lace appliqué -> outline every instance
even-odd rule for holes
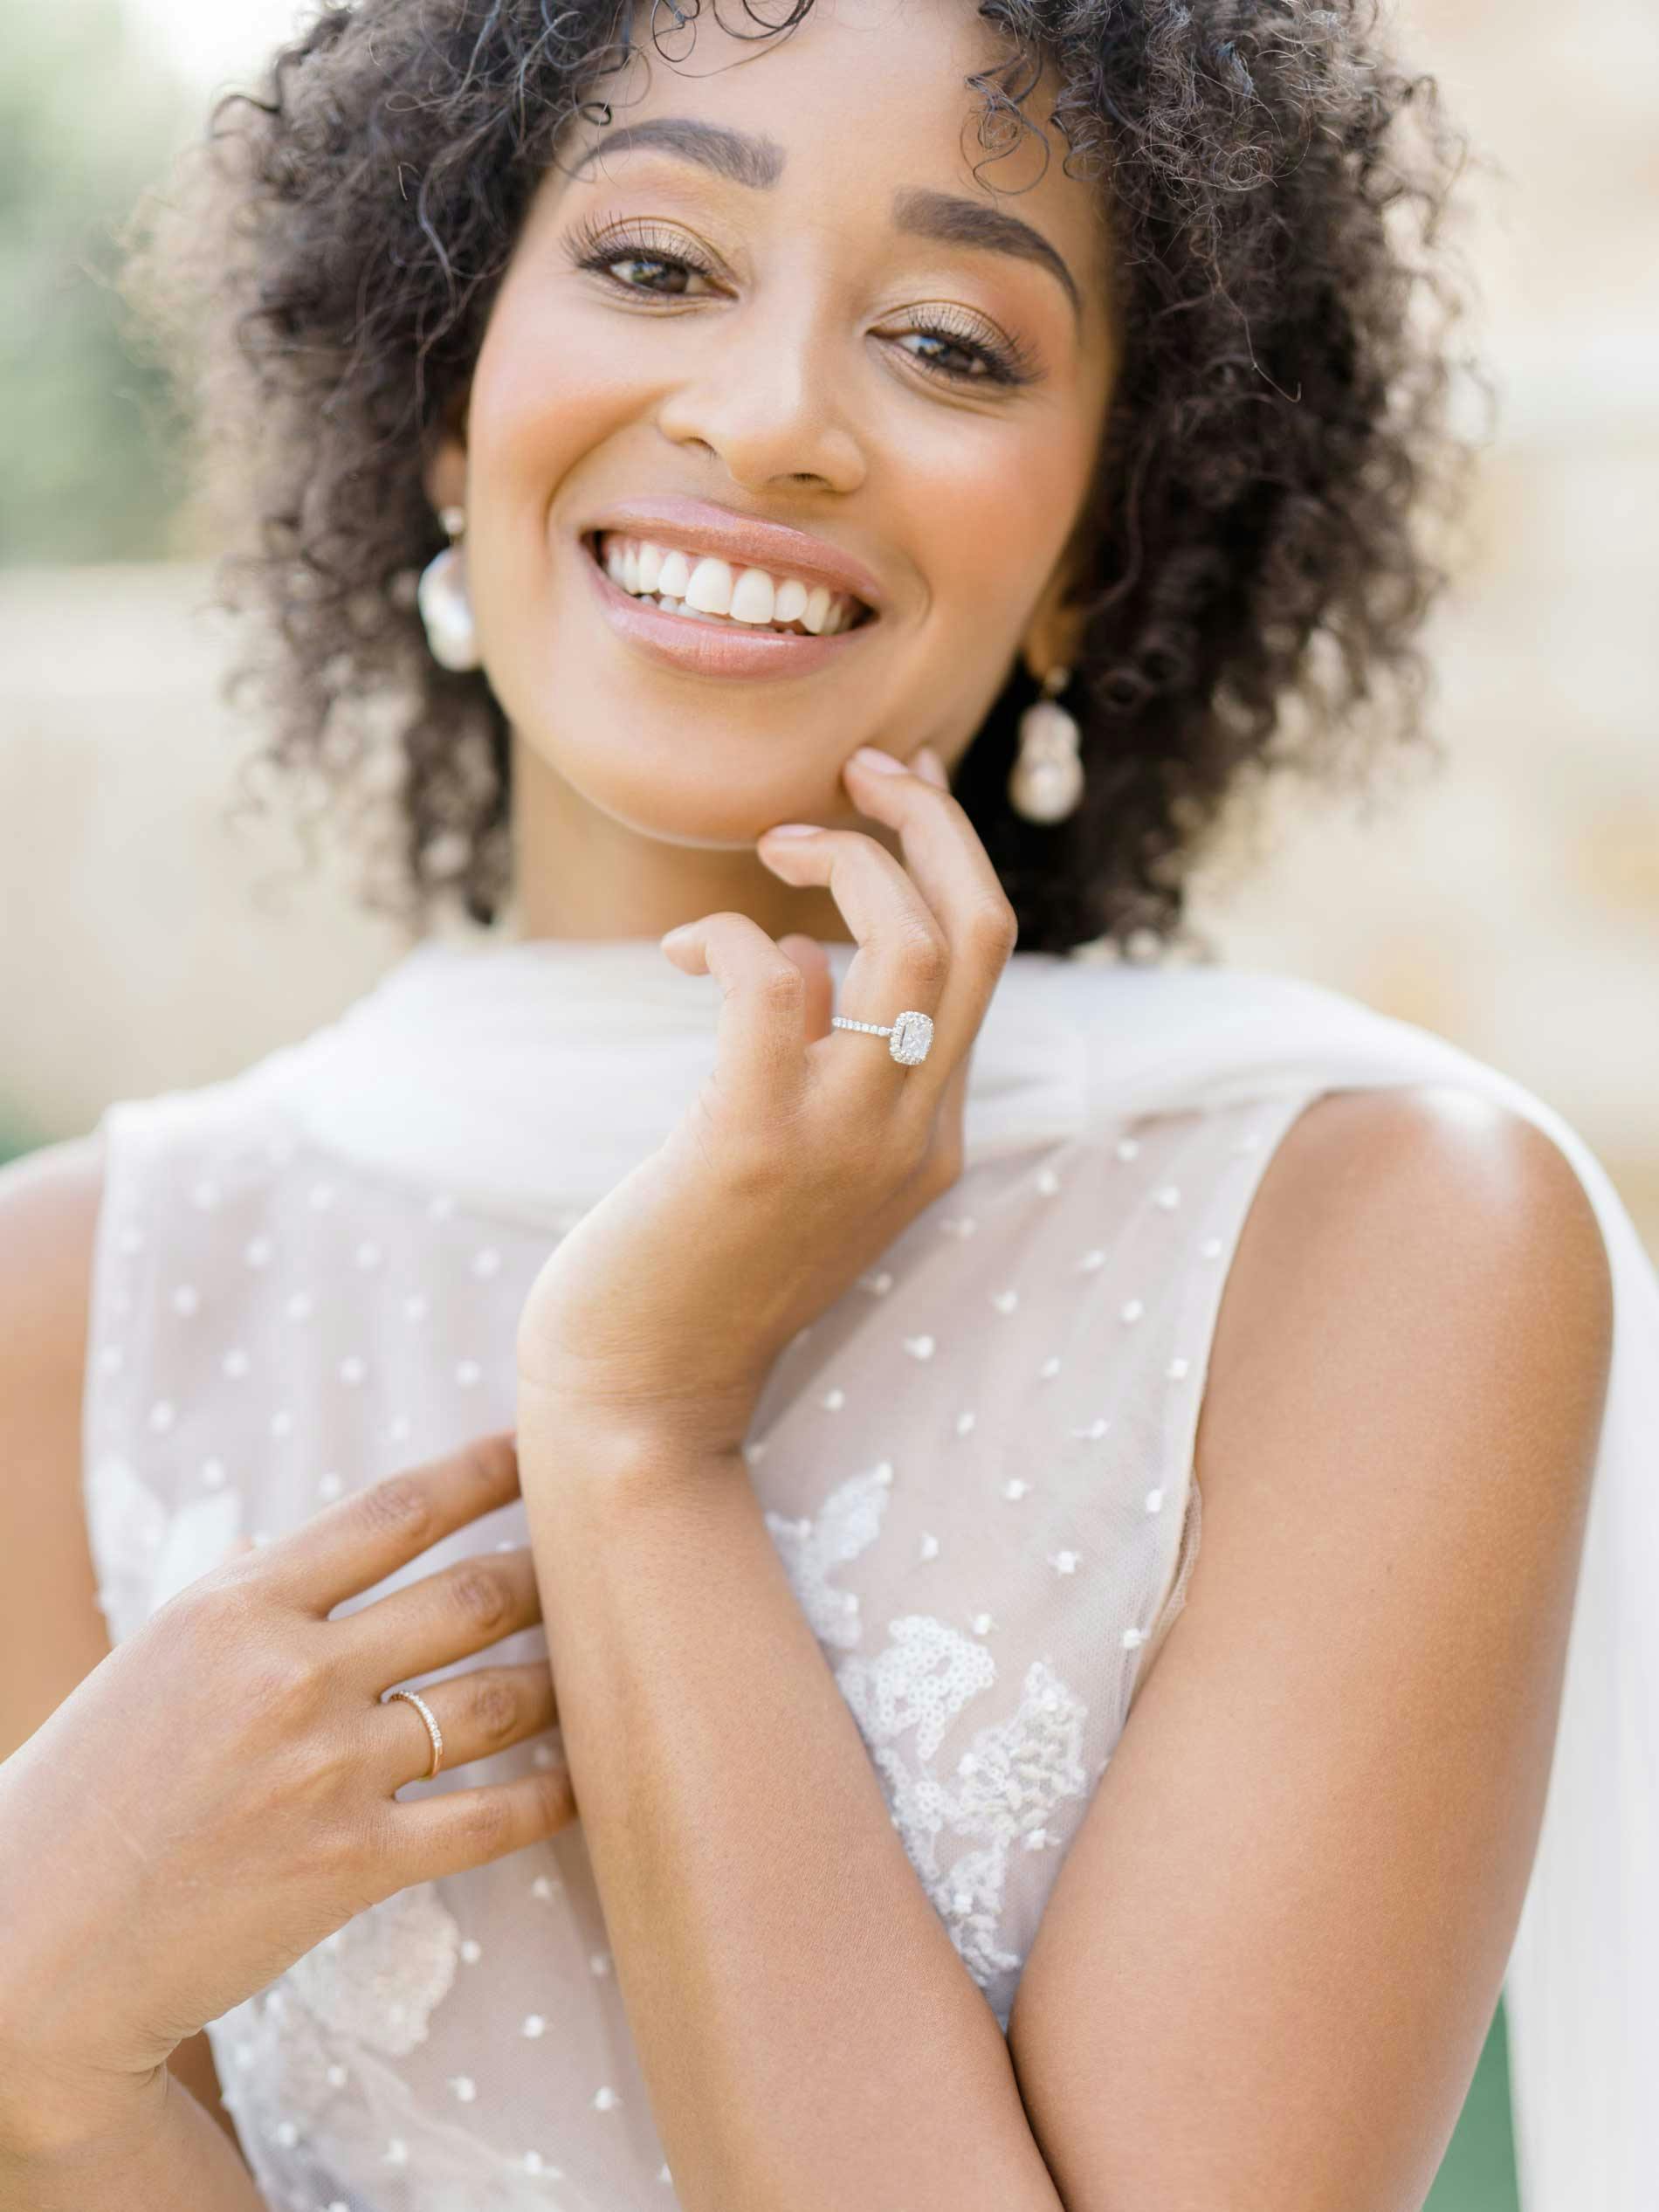
[[[134,1632],[182,1589],[221,1562],[241,1532],[242,1501],[232,1489],[211,1492],[170,1515],[162,1499],[122,1457],[106,1454],[89,1469],[86,1485],[87,1524],[95,1533],[101,1566],[100,1602],[117,1640]]]
[[[395,2057],[405,2056],[425,2039],[431,2014],[453,1985],[459,1955],[459,1927],[429,1882],[408,1887],[358,1914],[294,1963],[285,1978],[287,1988],[330,2031]]]
[[[764,1518],[802,1609],[819,1641],[844,1650],[857,1646],[864,1632],[857,1595],[831,1586],[830,1573],[857,1558],[877,1540],[890,1494],[893,1471],[890,1463],[884,1462],[842,1484],[825,1500],[817,1517],[795,1519],[768,1512]]]
[[[843,1663],[836,1677],[887,1786],[895,1828],[960,1955],[1005,2029],[1023,1958],[1002,1940],[1002,1925],[1011,1856],[1015,1849],[1045,1850],[1061,1840],[1050,1826],[1062,1803],[1087,1795],[1088,1782],[1080,1751],[1087,1709],[1043,1659],[1027,1670],[1020,1706],[1007,1720],[981,1728],[958,1761],[953,1779],[941,1779],[929,1763],[958,1712],[995,1678],[991,1653],[936,1619],[908,1616],[891,1623],[891,1642],[878,1658]],[[908,1765],[892,1740],[914,1728],[916,1766]]]

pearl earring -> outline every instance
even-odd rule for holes
[[[441,666],[458,673],[478,669],[481,665],[473,614],[466,586],[465,557],[458,542],[465,528],[465,511],[458,507],[445,507],[438,517],[451,541],[430,562],[418,582],[416,601],[431,654]]]
[[[1057,702],[1070,681],[1070,670],[1057,666],[1043,681],[1041,697],[1025,709],[1019,725],[1019,751],[1007,786],[1010,804],[1024,819],[1050,824],[1065,818],[1076,809],[1084,789],[1084,771],[1079,756],[1080,728],[1074,716]]]

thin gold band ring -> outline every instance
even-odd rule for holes
[[[430,1779],[438,1772],[443,1761],[444,1742],[441,1727],[436,1717],[423,1699],[413,1690],[401,1688],[391,1691],[382,1701],[383,1705],[394,1699],[404,1699],[416,1708],[424,1723],[431,1740],[431,1764],[425,1779]]]

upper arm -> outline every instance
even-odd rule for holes
[[[0,1171],[0,1757],[7,1757],[45,1720],[109,1649],[86,1533],[79,1476],[82,1392],[93,1244],[101,1192],[100,1147],[86,1140],[27,1155]]]
[[[1296,1120],[1263,1176],[1234,1257],[1216,1327],[1194,1459],[1204,1500],[1204,1539],[1185,1609],[1132,1712],[1040,1923],[1009,2025],[1009,2043],[1031,2122],[1070,2212],[1159,2203],[1222,2212],[1415,2212],[1431,2187],[1496,2007],[1538,1841],[1611,1352],[1613,1285],[1598,1221],[1572,1165],[1533,1123],[1460,1090],[1405,1088],[1325,1093]]]
[[[0,1169],[0,1761],[10,1756],[107,1656],[110,1647],[86,1533],[81,1485],[81,1419],[93,1256],[103,1184],[102,1141],[94,1136],[37,1151]],[[169,2068],[231,2133],[206,2036],[199,2034],[179,2045]]]

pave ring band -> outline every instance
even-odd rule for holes
[[[900,1013],[892,1025],[885,1026],[835,1015],[830,1025],[888,1037],[891,1055],[895,1061],[905,1065],[918,1065],[926,1058],[933,1038],[933,1023],[926,1013],[909,1010]]]
[[[423,1719],[431,1741],[431,1764],[427,1775],[422,1779],[430,1779],[438,1772],[443,1760],[444,1742],[441,1726],[426,1701],[412,1690],[401,1688],[391,1691],[382,1701],[382,1705],[395,1699],[405,1699],[414,1706]]]

